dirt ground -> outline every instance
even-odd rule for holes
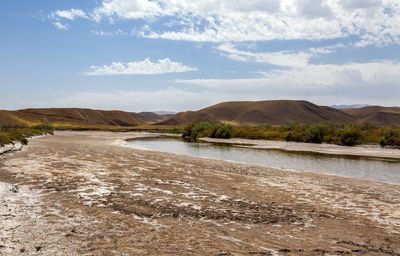
[[[139,136],[133,132],[129,134],[97,132],[62,132],[55,135],[32,139],[22,151],[0,156],[0,255],[270,255],[400,255],[400,186],[328,175],[292,171],[136,149],[123,146],[123,139]]]

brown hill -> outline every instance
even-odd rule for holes
[[[28,109],[13,111],[4,111],[0,112],[0,125],[31,124],[35,124],[46,123],[54,125],[79,126],[135,126],[145,124],[127,112],[119,111],[108,111],[74,108],[49,108],[47,109]]]
[[[368,123],[386,126],[400,126],[400,107],[392,107],[370,106],[366,106],[368,107],[356,108],[342,109],[342,111],[346,113],[355,117],[359,123]]]
[[[0,110],[0,126],[6,125],[7,126],[11,126],[25,124],[30,124],[20,119],[11,112],[13,111]]]
[[[319,106],[306,101],[276,100],[270,101],[262,101],[226,102],[218,104],[196,111],[189,111],[179,113],[158,124],[167,125],[179,125],[186,124],[193,121],[224,122],[235,124],[247,124],[251,125],[266,124],[279,125],[295,121],[299,121],[308,124],[318,123],[324,121],[329,121],[345,123],[355,122],[355,118],[339,110],[332,108],[323,106]]]

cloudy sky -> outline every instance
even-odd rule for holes
[[[388,106],[400,105],[400,1],[396,0],[74,0],[6,0],[1,2],[0,15],[0,109],[15,109],[33,107],[81,107],[135,111],[169,110],[173,111],[194,110],[223,101],[242,100],[303,99],[322,105],[343,104],[376,104]]]

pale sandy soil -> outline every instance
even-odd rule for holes
[[[199,139],[208,142],[225,143],[243,145],[254,148],[277,149],[291,151],[312,152],[326,154],[341,155],[364,156],[372,157],[391,158],[396,158],[400,159],[400,149],[382,148],[378,145],[372,145],[344,146],[323,143],[323,144],[302,143],[296,142],[277,141],[261,140],[254,140],[233,138],[231,139],[202,138],[201,138]]]
[[[305,172],[293,172],[263,167],[130,148],[123,145],[123,139],[139,135],[95,132],[64,132],[54,135],[34,139],[21,151],[0,157],[0,255],[269,255],[400,255],[400,186],[381,183]]]

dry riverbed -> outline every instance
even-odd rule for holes
[[[125,146],[122,140],[140,135],[135,133],[63,132],[55,135],[32,139],[22,151],[0,156],[0,255],[340,255],[400,255],[400,186],[328,175],[288,171],[264,167],[136,149]]]

